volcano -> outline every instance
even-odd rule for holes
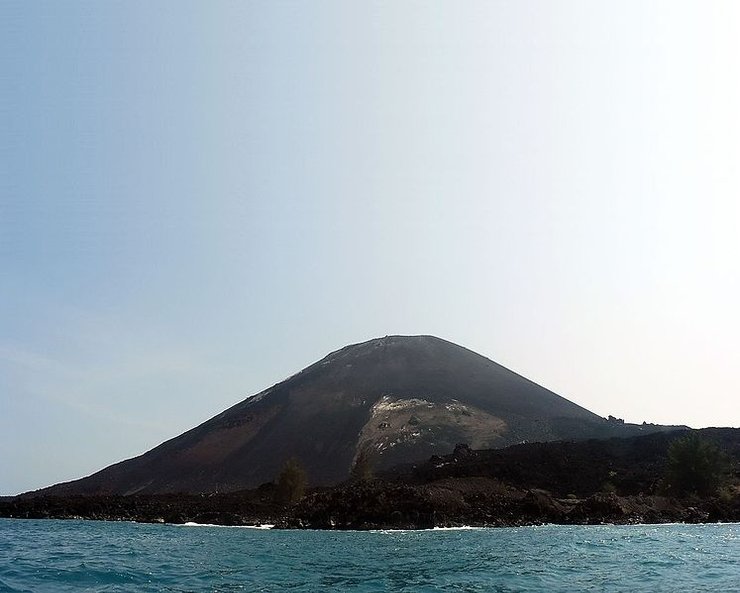
[[[225,492],[255,487],[274,479],[287,459],[296,458],[306,471],[311,485],[330,485],[346,479],[360,454],[378,470],[450,453],[459,442],[476,449],[498,448],[524,442],[628,436],[666,428],[653,425],[637,426],[603,418],[484,357],[456,344],[431,336],[390,336],[348,346],[336,351],[289,378],[237,404],[200,425],[135,458],[117,463],[85,478],[52,486],[37,493],[56,495],[132,494]]]

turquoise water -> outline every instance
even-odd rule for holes
[[[246,591],[275,592],[467,591],[504,592],[527,591],[740,591],[740,524],[636,526],[550,526],[480,530],[378,532],[273,531],[238,528],[155,525],[77,521],[0,520],[0,591],[63,592],[67,591],[124,592]]]

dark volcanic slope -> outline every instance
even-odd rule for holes
[[[466,442],[474,448],[496,448],[522,442],[633,435],[639,427],[612,423],[465,348],[431,336],[392,336],[345,347],[280,383],[236,405],[208,421],[136,458],[119,463],[88,477],[39,491],[48,494],[112,494],[231,491],[255,486],[273,479],[286,459],[296,456],[306,469],[312,484],[328,484],[345,479],[359,451],[366,451],[378,468],[449,453],[457,442]]]

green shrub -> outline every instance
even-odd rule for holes
[[[726,476],[728,465],[726,457],[716,445],[703,439],[698,434],[689,434],[672,442],[668,450],[668,460],[664,477],[664,491],[669,494],[680,496],[694,495],[703,496],[715,494],[723,483]]]
[[[304,494],[307,482],[306,472],[296,458],[290,458],[284,465],[278,477],[276,486],[276,498],[278,502],[285,504],[291,504],[299,500]]]

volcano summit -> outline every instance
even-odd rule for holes
[[[47,488],[38,492],[51,495],[225,492],[254,487],[274,479],[285,461],[293,456],[303,465],[312,484],[331,484],[346,479],[360,452],[378,469],[427,459],[432,455],[450,453],[457,443],[466,443],[475,449],[498,448],[526,441],[548,441],[635,435],[666,428],[652,425],[636,426],[607,420],[468,349],[432,336],[389,336],[341,348],[280,383],[237,404],[204,423],[138,457],[112,465],[88,477]]]

